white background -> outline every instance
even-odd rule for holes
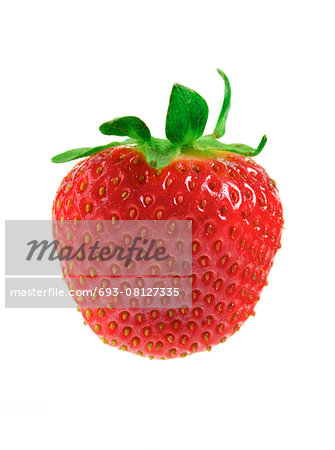
[[[69,148],[96,145],[108,142],[97,130],[99,124],[120,115],[137,115],[147,122],[155,136],[163,137],[168,95],[174,81],[193,88],[207,99],[210,109],[208,132],[213,128],[222,102],[223,84],[215,70],[219,66],[228,74],[232,85],[232,104],[225,141],[257,145],[263,133],[268,134],[269,142],[257,160],[278,183],[284,207],[285,227],[282,245],[256,313],[231,340],[209,352],[174,361],[150,361],[104,346],[82,322],[81,316],[74,310],[5,310],[3,299],[1,310],[0,435],[0,446],[8,450],[25,448],[42,449],[194,449],[334,449],[334,316],[334,161],[334,27],[331,1],[157,1],[15,1],[2,2],[0,31],[2,47],[1,92],[1,216],[8,219],[49,219],[56,188],[73,163],[58,166],[49,162],[51,156]]]

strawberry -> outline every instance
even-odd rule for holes
[[[282,207],[275,183],[252,158],[260,152],[266,143],[265,135],[256,149],[240,144],[224,144],[217,140],[224,134],[230,103],[230,84],[225,74],[218,70],[225,83],[225,96],[218,122],[212,135],[202,136],[207,121],[208,109],[206,102],[199,94],[181,85],[173,85],[166,121],[166,140],[153,138],[147,126],[138,118],[131,116],[115,119],[100,126],[100,130],[107,135],[130,136],[123,142],[114,142],[102,147],[91,147],[72,150],[53,157],[53,162],[62,162],[89,156],[76,165],[63,180],[54,201],[52,215],[54,220],[151,220],[192,219],[192,308],[80,308],[85,320],[104,343],[144,356],[162,359],[184,356],[211,348],[234,334],[254,311],[280,244],[283,222]],[[78,278],[72,277],[71,282],[79,286]]]

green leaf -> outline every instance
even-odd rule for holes
[[[217,139],[221,137],[225,134],[226,127],[226,123],[230,108],[231,104],[231,89],[229,79],[221,69],[217,69],[219,75],[223,78],[225,85],[225,92],[224,99],[220,114],[214,131],[212,136]]]
[[[62,163],[89,156],[102,150],[113,147],[113,146],[122,145],[122,143],[120,142],[113,142],[111,143],[103,146],[79,148],[66,151],[55,156],[51,158],[51,161],[55,163]]]
[[[267,137],[268,136],[264,135],[261,140],[257,148],[253,148],[244,144],[224,144],[220,142],[214,138],[210,136],[205,136],[197,140],[194,144],[194,149],[202,151],[219,150],[236,153],[246,156],[252,157],[257,155],[261,152],[265,145],[267,141]]]
[[[219,142],[218,138],[224,135],[231,101],[231,92],[229,80],[222,70],[217,69],[225,84],[225,90],[223,103],[215,129],[211,136],[202,136],[205,128],[208,116],[208,107],[206,101],[196,92],[182,85],[175,84],[172,89],[167,113],[165,130],[168,140],[155,138],[151,136],[150,130],[142,120],[133,116],[120,117],[108,122],[103,123],[100,127],[100,131],[105,135],[128,136],[123,142],[113,142],[102,146],[78,148],[64,152],[53,157],[52,162],[61,163],[87,157],[103,150],[118,146],[124,146],[131,145],[131,147],[144,153],[148,164],[156,169],[160,169],[169,165],[173,159],[181,155],[212,158],[220,157],[220,151],[235,153],[250,157],[257,156],[265,146],[267,139],[265,135],[256,149],[240,143],[226,144]]]
[[[79,158],[87,156],[91,154],[92,148],[90,147],[86,147],[82,148],[79,148],[66,151],[55,156],[51,158],[51,161],[55,163],[61,163],[73,160]]]
[[[152,138],[151,142],[141,147],[139,147],[144,153],[147,161],[150,166],[158,169],[162,168],[166,166],[176,157],[179,152],[178,147],[170,142],[164,139],[160,139]]]
[[[116,118],[111,121],[103,123],[99,128],[101,132],[106,135],[124,136],[128,136],[134,139],[137,139],[141,141],[148,142],[151,138],[151,134],[149,129],[145,123],[140,119],[134,116],[126,116],[124,117]]]
[[[169,104],[166,121],[166,136],[170,142],[176,145],[190,145],[203,134],[206,124],[208,116],[208,107],[206,102],[199,94],[192,90],[179,84],[175,84],[172,89]]]

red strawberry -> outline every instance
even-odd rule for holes
[[[254,310],[266,281],[280,242],[283,223],[281,202],[275,184],[263,169],[250,158],[261,151],[266,141],[265,136],[256,150],[241,144],[223,144],[216,140],[223,135],[230,103],[230,87],[227,77],[219,71],[225,82],[225,100],[213,135],[201,137],[207,120],[208,110],[206,102],[194,91],[176,84],[171,94],[166,127],[167,141],[152,138],[149,130],[141,120],[134,117],[119,118],[101,125],[100,130],[105,134],[131,136],[125,143],[114,143],[101,147],[71,150],[53,158],[53,162],[62,162],[85,156],[91,155],[76,165],[64,179],[57,193],[53,206],[53,219],[58,220],[135,220],[192,219],[192,307],[175,309],[128,308],[124,309],[82,308],[82,313],[92,330],[106,343],[137,354],[157,358],[170,358],[189,354],[211,348],[237,331]],[[76,287],[81,285],[77,277],[70,280]]]

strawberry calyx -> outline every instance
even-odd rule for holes
[[[208,117],[208,106],[205,100],[195,91],[179,84],[174,84],[170,96],[166,120],[165,132],[167,139],[154,138],[146,124],[140,118],[133,116],[119,117],[102,124],[99,128],[102,134],[114,136],[125,136],[129,138],[122,141],[115,141],[102,146],[78,148],[64,152],[53,157],[51,161],[55,163],[62,163],[89,156],[109,148],[119,146],[131,146],[143,152],[149,165],[155,168],[160,169],[170,164],[173,159],[182,155],[195,155],[199,157],[213,157],[220,156],[220,152],[230,152],[252,157],[260,153],[266,144],[267,138],[265,134],[256,149],[240,143],[225,144],[217,140],[225,134],[227,119],[231,103],[231,90],[229,80],[222,70],[217,69],[225,84],[225,91],[223,103],[215,129],[211,135],[203,135]]]

